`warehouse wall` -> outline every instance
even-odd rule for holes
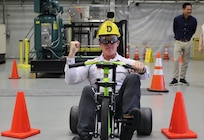
[[[165,46],[169,47],[170,54],[172,57],[173,51],[174,40],[173,27],[173,20],[175,16],[182,13],[182,4],[146,4],[142,3],[137,6],[134,5],[128,9],[126,8],[120,9],[122,8],[117,8],[116,12],[119,19],[127,18],[129,22],[129,41],[131,52],[134,52],[135,48],[135,46],[139,47],[139,52],[144,52],[145,45],[146,46],[151,47],[153,50],[155,56],[158,51],[164,52]],[[201,24],[204,22],[203,15],[202,17],[203,11],[203,5],[199,4],[193,4],[193,11],[192,15],[196,17],[198,22],[197,30],[193,37],[199,37]]]
[[[158,51],[163,51],[165,45],[168,45],[170,50],[171,56],[173,48],[173,32],[172,30],[173,18],[177,15],[181,13],[181,7],[182,3],[163,4],[155,3],[156,4],[140,3],[138,7],[134,4],[127,6],[127,4],[119,4],[123,1],[119,1],[115,8],[116,14],[116,20],[118,21],[123,19],[127,19],[129,21],[128,25],[129,33],[129,43],[131,50],[131,57],[133,56],[135,47],[137,45],[140,49],[140,53],[142,53],[146,45],[152,48],[154,53]],[[6,2],[5,7],[5,23],[7,26],[7,49],[6,58],[19,58],[19,40],[23,40],[25,38],[29,31],[31,31],[28,36],[31,40],[31,48],[33,48],[33,32],[32,28],[34,19],[38,14],[33,12],[34,7],[32,2],[19,3],[19,1],[15,2]],[[91,9],[95,9],[90,11],[90,16],[99,15],[100,19],[104,19],[109,8],[108,5],[99,4],[97,5],[92,5]],[[198,22],[198,29],[200,26],[204,21],[202,14],[204,11],[204,5],[195,3],[193,5],[193,15],[197,18]],[[75,4],[71,4],[66,1],[59,1],[59,5],[64,7],[64,14],[62,15],[64,23],[68,23],[69,16],[68,9],[79,6],[81,5],[76,3]],[[0,14],[0,23],[3,23],[3,14]],[[198,37],[199,33],[199,28],[194,36],[194,37]],[[0,7],[0,13],[4,13],[2,9],[4,8]],[[82,4],[82,7],[88,5]],[[96,12],[97,9],[102,9]]]

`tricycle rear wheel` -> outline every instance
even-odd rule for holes
[[[78,106],[72,106],[70,110],[70,119],[69,117],[70,123],[69,122],[70,126],[70,130],[73,131],[71,132],[75,134],[79,133],[77,132],[78,118]]]
[[[140,109],[141,113],[141,120],[139,129],[137,130],[137,134],[140,135],[150,135],[152,131],[152,109],[147,107],[143,107]]]

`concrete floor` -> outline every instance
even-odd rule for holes
[[[21,79],[7,79],[11,75],[13,60],[6,60],[6,63],[0,65],[0,131],[2,132],[10,129],[14,111],[16,95],[19,91],[23,91],[25,95],[26,104],[31,127],[32,128],[40,129],[41,133],[27,138],[29,140],[71,140],[74,135],[71,132],[69,128],[69,110],[71,106],[78,104],[82,87],[88,83],[86,81],[77,85],[69,85],[65,84],[63,75],[52,74],[42,75],[36,79],[31,79],[29,69],[22,69],[18,68],[18,73]],[[176,92],[181,91],[183,95],[188,122],[189,129],[193,131],[198,135],[197,139],[202,140],[204,139],[204,101],[203,103],[204,95],[203,91],[204,87],[203,61],[196,61],[190,60],[189,67],[187,74],[187,79],[191,86],[180,86],[169,87],[168,84],[172,79],[173,62],[169,60],[162,61],[163,65],[163,69],[166,88],[170,91],[167,93],[163,93],[159,95],[152,94],[148,95],[142,95],[141,101],[142,107],[151,107],[153,112],[153,128],[151,136],[139,137],[135,134],[133,140],[162,140],[169,139],[161,133],[161,128],[169,128],[170,121]],[[143,81],[141,87],[143,92],[148,92],[146,89],[151,87],[152,77],[147,80]],[[10,140],[15,138],[0,136],[0,140]],[[151,69],[153,74],[154,69],[154,63],[147,63]]]

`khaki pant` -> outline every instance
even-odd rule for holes
[[[190,51],[192,46],[192,42],[191,41],[185,42],[177,41],[176,39],[174,46],[174,69],[173,74],[174,78],[178,80],[179,78],[179,62],[181,54],[182,56],[182,60],[183,60],[182,62],[180,74],[180,79],[185,79],[186,74],[188,66],[188,65],[190,58]]]

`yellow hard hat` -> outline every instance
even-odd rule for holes
[[[97,34],[97,38],[99,38],[99,36],[104,35],[117,35],[115,36],[120,37],[120,33],[117,25],[113,22],[109,20],[107,20],[101,24],[98,30]]]

